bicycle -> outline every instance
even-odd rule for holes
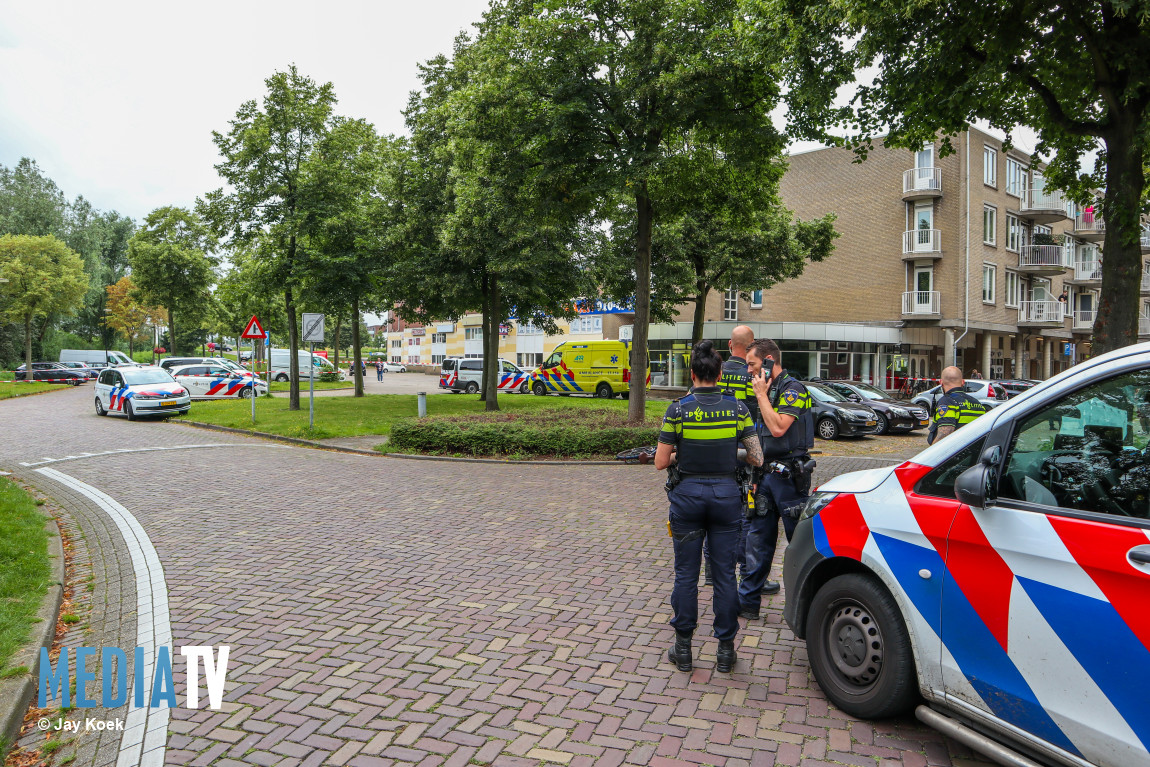
[[[616,455],[616,459],[628,464],[647,464],[653,462],[656,450],[656,446],[644,446],[622,451]]]

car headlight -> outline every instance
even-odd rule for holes
[[[891,414],[896,417],[903,418],[910,417],[910,412],[903,408],[891,406],[890,410]]]
[[[812,517],[828,505],[839,494],[832,492],[814,492],[808,499],[800,515],[800,519],[806,519]]]

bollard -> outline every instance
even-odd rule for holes
[[[427,414],[427,407],[426,392],[417,392],[418,412],[418,418],[424,418]]]

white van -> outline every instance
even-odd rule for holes
[[[447,389],[453,393],[467,392],[473,394],[478,392],[482,382],[483,358],[468,358],[448,357],[442,362],[439,388]],[[507,360],[499,358],[499,380],[496,387],[502,391],[516,391],[524,394],[528,392],[530,373]]]
[[[323,357],[304,350],[298,350],[298,367],[301,380],[305,380],[312,377],[313,371],[317,378],[323,372],[339,372],[330,361]],[[271,367],[269,378],[274,381],[285,382],[289,380],[290,374],[290,349],[272,349],[270,353]]]
[[[61,351],[59,359],[60,363],[69,362],[79,362],[89,367],[101,369],[108,367],[139,366],[125,354],[119,351],[83,350],[66,349]]]

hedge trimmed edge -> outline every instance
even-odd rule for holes
[[[615,454],[623,450],[656,443],[658,427],[652,425],[638,426],[618,426],[604,425],[591,428],[585,423],[563,424],[543,424],[520,421],[494,422],[454,421],[446,419],[403,420],[393,425],[389,439],[389,447],[427,453],[442,452],[469,455],[544,455],[574,457]]]

